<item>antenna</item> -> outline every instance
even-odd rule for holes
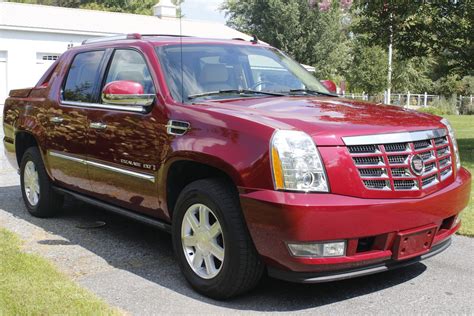
[[[184,1],[178,1],[179,5],[179,19],[180,39],[180,54],[181,74],[181,103],[185,104],[184,103],[184,77],[183,58],[183,44],[182,25],[182,15],[183,17],[182,10],[182,2]]]

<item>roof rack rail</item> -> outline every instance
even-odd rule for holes
[[[141,35],[137,33],[133,33],[131,34],[124,34],[112,36],[107,36],[92,38],[82,41],[82,45],[95,43],[111,41],[119,40],[134,39],[141,39],[142,35]]]
[[[172,34],[141,34],[142,37],[161,37],[159,36],[166,37],[193,37],[191,36],[186,35]]]

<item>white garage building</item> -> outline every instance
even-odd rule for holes
[[[0,1],[0,117],[3,112],[3,104],[9,90],[19,88],[34,86],[45,71],[68,47],[80,45],[83,40],[94,37],[128,33],[157,34],[172,34],[176,35],[180,33],[180,21],[176,17],[176,7],[168,0],[163,0],[158,4],[154,6],[154,16],[149,16],[88,10],[6,2]],[[250,39],[249,36],[219,23],[183,19],[181,23],[182,35],[199,36],[213,38],[237,38]]]

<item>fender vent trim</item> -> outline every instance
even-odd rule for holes
[[[166,126],[168,135],[175,135],[180,136],[186,134],[189,129],[190,131],[190,124],[189,122],[174,120],[169,120]]]

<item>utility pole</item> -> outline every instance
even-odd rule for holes
[[[387,99],[387,104],[390,104],[391,102],[390,98],[391,94],[392,78],[392,53],[393,33],[393,14],[391,11],[389,21],[389,33],[388,54],[388,65],[387,86],[387,96],[386,101]]]

